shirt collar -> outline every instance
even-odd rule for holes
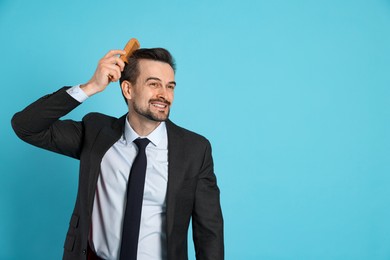
[[[132,143],[135,139],[140,138],[148,138],[154,146],[158,146],[161,142],[167,135],[166,124],[165,122],[161,122],[158,127],[154,130],[147,136],[141,136],[137,134],[131,126],[129,122],[127,116],[126,119],[124,131],[124,137],[127,144]]]

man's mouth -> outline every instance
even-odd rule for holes
[[[152,103],[152,105],[158,108],[165,108],[168,106],[166,104]]]
[[[167,108],[170,104],[170,102],[166,101],[156,100],[152,100],[150,103],[150,104],[158,109],[161,109],[162,110]]]

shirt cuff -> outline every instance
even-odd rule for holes
[[[80,87],[80,85],[77,85],[70,88],[71,89],[66,90],[68,94],[76,100],[81,103],[85,101],[88,97],[88,96]]]

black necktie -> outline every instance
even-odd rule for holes
[[[145,151],[146,146],[149,144],[150,140],[145,138],[133,140],[138,148],[138,153],[134,161],[131,169],[127,187],[127,200],[122,231],[122,238],[120,254],[120,260],[136,260],[137,258],[138,239],[139,239],[140,222],[142,207],[145,179],[147,161]]]

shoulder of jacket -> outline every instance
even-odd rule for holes
[[[94,120],[98,119],[103,120],[117,120],[117,118],[110,116],[108,116],[108,115],[96,112],[92,112],[87,114],[83,117],[83,121]]]
[[[167,121],[167,128],[168,132],[174,132],[178,134],[184,138],[191,141],[199,143],[203,143],[210,144],[209,140],[205,137],[204,136],[193,131],[187,129],[183,127],[177,125],[171,121]]]
[[[106,115],[101,113],[96,112],[92,112],[85,115],[82,120],[84,124],[99,125],[110,125],[118,120],[118,118],[111,116]]]

